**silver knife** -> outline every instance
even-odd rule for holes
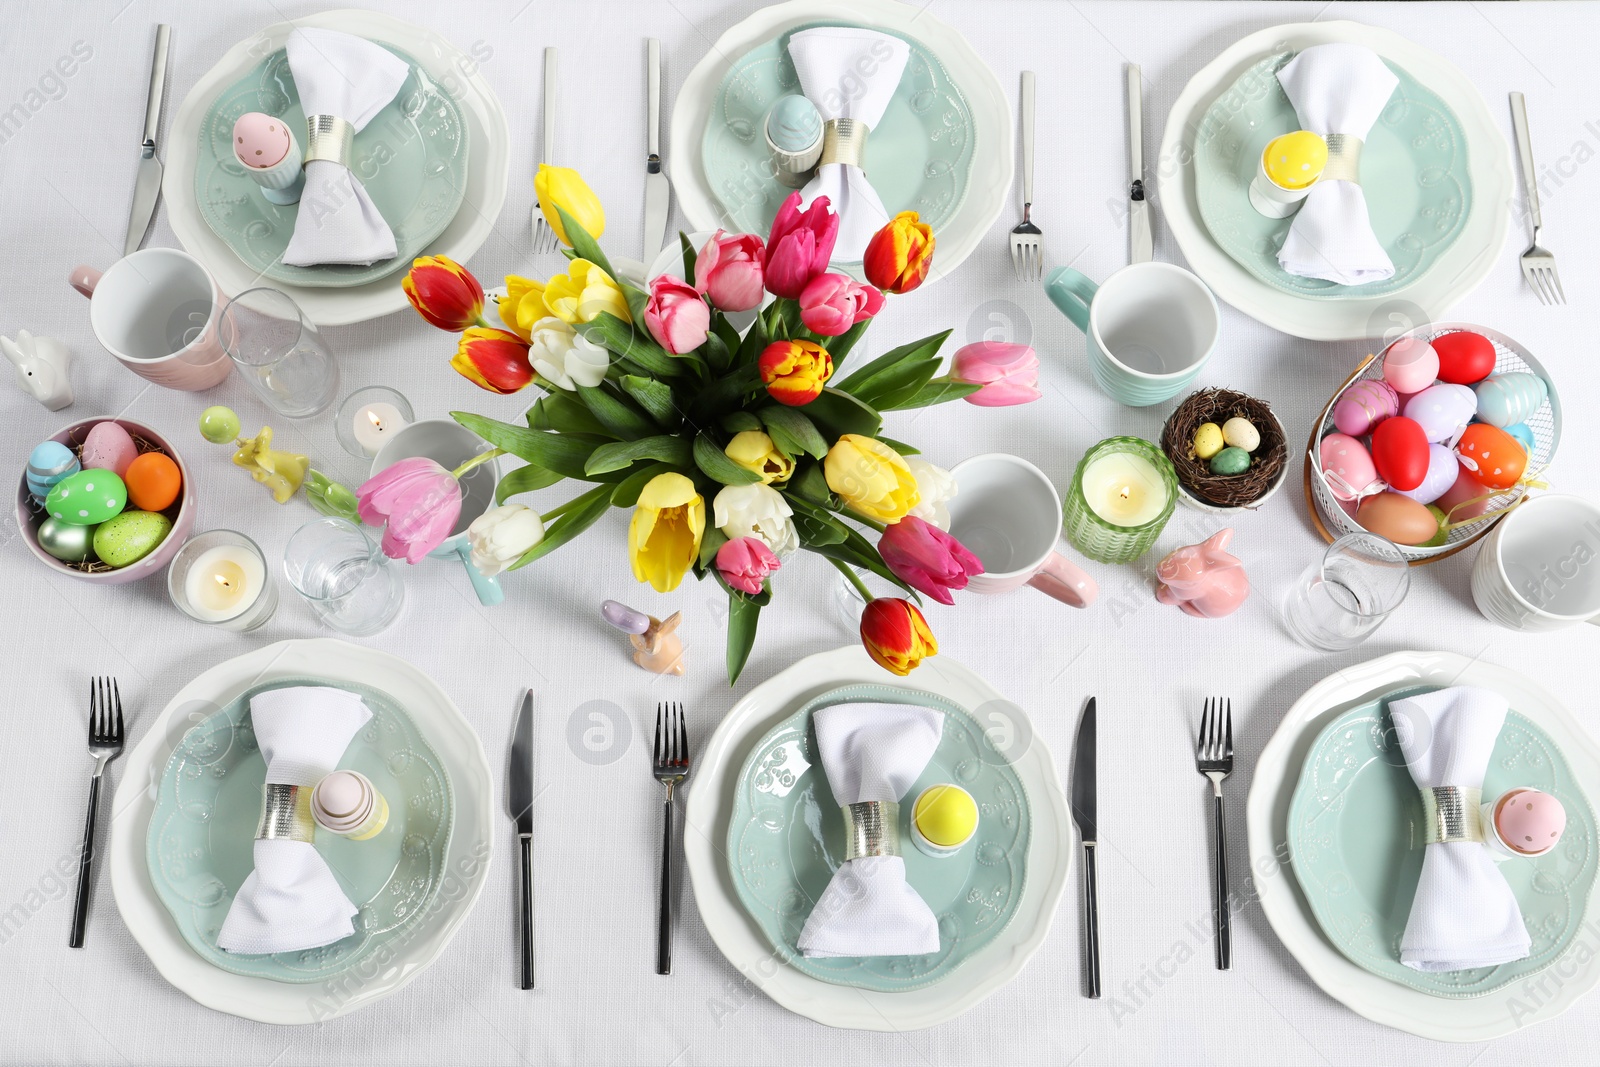
[[[1127,71],[1129,157],[1131,178],[1130,187],[1130,236],[1131,262],[1137,263],[1150,261],[1153,255],[1151,226],[1144,184],[1142,101],[1142,75],[1140,66],[1129,64]]]
[[[510,756],[508,799],[509,812],[515,823],[520,845],[521,911],[521,988],[525,990],[535,988],[535,933],[531,843],[533,828],[533,694],[531,689],[526,693],[516,725]]]
[[[643,263],[648,270],[663,246],[668,215],[670,183],[662,168],[659,143],[660,111],[660,65],[659,40],[647,39],[647,173],[645,181],[645,197]]]
[[[166,74],[170,29],[165,23],[157,26],[154,56],[152,63],[140,157],[123,255],[129,255],[138,249],[153,219],[159,196],[164,167],[156,155],[156,143]]]
[[[1099,998],[1101,993],[1096,853],[1097,845],[1096,746],[1096,698],[1090,698],[1080,721],[1074,750],[1071,789],[1071,815],[1079,831],[1083,849],[1084,925],[1084,965],[1088,997]]]

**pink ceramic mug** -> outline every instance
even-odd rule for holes
[[[177,390],[200,391],[221,383],[233,366],[218,337],[218,320],[222,305],[220,289],[204,266],[187,253],[171,248],[144,248],[125,257],[103,272],[87,265],[73,268],[68,283],[91,300],[90,324],[101,345],[132,372],[156,384]]]
[[[982,560],[986,572],[970,579],[967,589],[986,594],[1005,593],[1028,585],[1074,607],[1087,607],[1098,594],[1094,579],[1055,550],[1062,528],[1062,503],[1054,486],[1039,468],[1015,455],[990,453],[963,461],[951,471],[959,489],[948,505],[951,516],[950,533]]]

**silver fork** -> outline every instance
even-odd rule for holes
[[[84,839],[80,855],[78,885],[69,947],[78,948],[83,946],[89,893],[92,880],[92,864],[100,789],[104,770],[109,762],[121,754],[124,742],[124,724],[119,690],[113,678],[91,678],[91,711],[89,719],[88,750],[96,762],[92,777]]]
[[[1523,275],[1543,304],[1566,304],[1565,298],[1558,274],[1554,255],[1539,245],[1542,222],[1535,169],[1524,96],[1521,92],[1512,92],[1510,98],[1514,128],[1523,175],[1532,230],[1532,243],[1520,259]]]
[[[653,760],[653,772],[655,779],[665,785],[663,849],[661,867],[661,888],[658,927],[658,955],[657,974],[670,975],[672,942],[671,861],[673,846],[673,788],[685,779],[689,773],[690,758],[684,714],[680,703],[658,703]]]
[[[558,50],[548,46],[544,51],[544,91],[542,105],[543,152],[541,162],[553,165],[556,84],[558,75]],[[543,215],[536,192],[532,210],[533,250],[534,254],[548,254],[556,252],[560,243],[556,234]]]
[[[1217,969],[1226,970],[1231,968],[1231,936],[1225,822],[1222,789],[1222,782],[1233,770],[1233,755],[1231,713],[1231,698],[1207,698],[1196,745],[1196,761],[1199,772],[1210,780],[1213,785],[1215,826],[1213,885],[1216,899],[1214,918]]]
[[[1033,198],[1034,118],[1034,97],[1035,77],[1033,71],[1023,71],[1021,87],[1021,130],[1023,157],[1023,219],[1010,233],[1010,249],[1016,275],[1021,281],[1039,280],[1042,276],[1042,232],[1030,219]]]

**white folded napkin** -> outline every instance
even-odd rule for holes
[[[1487,847],[1478,842],[1428,843],[1424,853],[1422,871],[1401,945],[1401,962],[1418,971],[1436,972],[1493,966],[1527,957],[1532,944],[1514,894]],[[1507,712],[1507,699],[1494,691],[1470,687],[1454,687],[1389,703],[1390,714],[1412,777],[1421,790],[1442,785],[1479,790]],[[1476,804],[1468,816],[1476,817]]]
[[[322,856],[310,842],[281,839],[257,840],[254,844],[255,867],[236,895],[217,939],[219,947],[228,952],[256,954],[301,950],[326,945],[351,935],[357,908],[349,900]],[[372,718],[359,696],[339,689],[307,686],[278,689],[260,693],[251,698],[251,716],[256,739],[267,766],[265,782],[312,787],[335,768],[354,735]]]
[[[804,94],[817,108],[823,120],[851,118],[875,130],[894,95],[909,56],[909,44],[900,38],[858,27],[834,26],[806,30],[793,34],[787,47]],[[872,235],[890,220],[887,212],[862,168],[838,163],[823,164],[802,191],[803,206],[824,195],[841,221],[832,259],[839,262],[859,262]],[[869,159],[872,152],[869,134],[867,152]]]
[[[938,921],[927,904],[907,882],[902,856],[868,856],[842,862],[809,916],[797,944],[806,957],[924,955],[939,949]],[[920,775],[937,748],[942,734],[943,712],[900,704],[852,703],[826,707],[813,715],[821,762],[836,801],[842,806],[870,801],[899,802]]]
[[[1352,286],[1390,279],[1396,270],[1372,229],[1365,195],[1360,185],[1349,181],[1324,179],[1316,182],[1297,213],[1278,257],[1279,265],[1290,274]],[[1377,54],[1359,44],[1333,43],[1306,48],[1280,70],[1277,78],[1297,113],[1301,128],[1320,135],[1342,134],[1365,140],[1399,82]]]
[[[299,28],[290,33],[285,49],[305,115],[330,114],[348,121],[358,134],[395,96],[408,75],[408,64],[381,46],[350,34],[325,29]],[[326,159],[306,163],[306,184],[299,203],[295,231],[283,255],[284,263],[299,266],[326,264],[368,264],[397,255],[394,235],[361,184],[347,167]]]

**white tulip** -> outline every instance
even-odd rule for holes
[[[608,351],[577,333],[572,326],[553,316],[535,321],[530,331],[529,354],[530,362],[540,379],[563,390],[574,391],[577,386],[596,387],[603,381],[610,362]]]
[[[484,512],[468,526],[467,535],[471,548],[471,563],[485,577],[494,577],[544,539],[545,531],[542,519],[538,513],[521,504],[509,504]]]
[[[759,483],[739,486],[724,486],[713,500],[713,522],[730,540],[747,536],[758,538],[781,558],[798,548],[798,535],[792,519],[792,509],[781,493],[767,485]]]
[[[905,460],[916,481],[919,499],[917,504],[907,512],[947,532],[952,522],[947,502],[958,494],[958,485],[949,471],[916,457],[911,457]]]

